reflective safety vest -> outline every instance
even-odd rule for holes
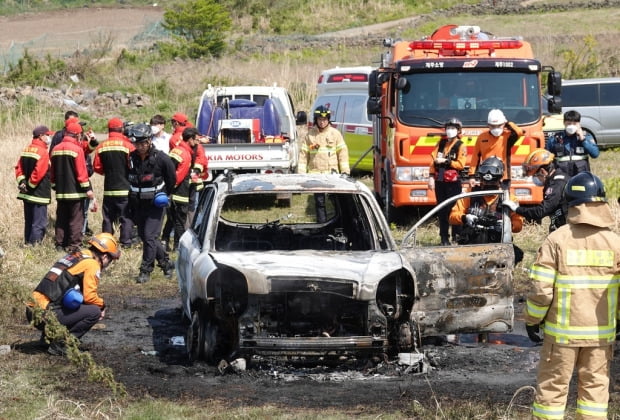
[[[549,235],[539,250],[536,262],[532,265],[529,276],[532,281],[532,289],[528,296],[525,318],[527,324],[542,324],[545,335],[545,341],[549,339],[560,345],[585,347],[609,345],[614,342],[616,322],[618,318],[618,294],[620,282],[620,238],[610,228],[572,221],[573,223],[561,227]],[[569,209],[569,223],[571,214]]]
[[[67,270],[87,257],[81,253],[70,254],[66,255],[58,260],[47,273],[35,289],[35,291],[44,295],[50,300],[49,307],[60,307],[63,296],[68,289],[72,288],[77,284],[81,283],[82,275],[74,276]]]

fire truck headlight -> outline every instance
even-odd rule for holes
[[[401,182],[422,181],[427,181],[429,176],[429,171],[428,167],[397,167],[396,170],[396,180]]]

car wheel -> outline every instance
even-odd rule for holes
[[[204,356],[208,364],[216,364],[223,359],[228,359],[234,355],[238,349],[238,326],[236,320],[232,318],[221,319],[213,318],[207,322],[204,335],[205,339]]]
[[[204,357],[205,349],[205,323],[204,319],[205,317],[202,310],[199,309],[194,311],[193,310],[191,322],[188,328],[186,339],[185,339],[188,358],[192,363]]]

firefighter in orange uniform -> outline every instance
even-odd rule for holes
[[[498,243],[502,241],[502,226],[503,216],[502,195],[488,195],[486,196],[459,199],[453,207],[449,217],[450,224],[457,225],[463,225],[463,229],[459,235],[458,244]],[[504,172],[504,165],[498,157],[492,156],[483,161],[478,168],[477,175],[480,180],[480,186],[475,187],[472,191],[489,190],[501,190],[501,182]],[[523,226],[523,218],[517,213],[510,211],[511,231],[516,234],[521,231]],[[523,252],[520,248],[513,244],[515,255],[515,264],[520,262],[523,258]]]
[[[444,125],[446,136],[439,141],[436,147],[431,153],[432,162],[429,169],[429,176],[428,186],[430,190],[434,190],[436,198],[437,204],[441,203],[447,199],[461,193],[462,189],[461,178],[460,173],[464,168],[466,164],[467,152],[466,145],[460,140],[462,128],[462,124],[460,120],[453,118],[448,121]],[[448,221],[451,207],[444,207],[438,214],[440,237],[442,246],[446,245],[450,245],[449,234],[449,230],[450,226]],[[456,242],[458,233],[460,232],[459,226],[452,225],[452,240]]]
[[[609,367],[612,359],[618,313],[618,284],[620,277],[620,237],[611,230],[616,221],[606,201],[604,187],[599,178],[589,172],[582,172],[570,179],[565,188],[565,197],[568,204],[567,224],[550,233],[538,251],[537,257],[530,270],[531,290],[527,299],[525,318],[527,333],[531,340],[537,342],[542,341],[538,333],[541,328],[544,334],[538,371],[536,395],[533,405],[533,417],[543,419],[560,419],[564,417],[569,385],[574,369],[578,372],[576,419],[583,420],[606,419],[609,395]]]
[[[469,169],[470,183],[471,188],[475,187],[475,182],[474,178],[479,164],[489,157],[494,156],[499,158],[507,169],[503,176],[502,181],[506,180],[510,172],[510,159],[512,147],[524,133],[517,125],[507,120],[503,112],[498,109],[493,109],[488,113],[487,124],[489,129],[478,136],[473,152]]]
[[[58,260],[41,281],[33,292],[34,304],[45,311],[53,311],[60,324],[65,325],[70,333],[79,339],[86,333],[100,320],[104,318],[106,307],[103,298],[99,295],[98,288],[102,271],[114,261],[120,258],[119,244],[110,233],[99,233],[91,238],[88,242],[88,249],[82,249],[67,255]],[[65,354],[65,343],[59,342],[52,342],[48,350],[49,354],[60,355]],[[32,310],[28,309],[27,314],[28,320],[32,321]],[[38,324],[35,326],[45,332],[45,324]]]

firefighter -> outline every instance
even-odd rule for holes
[[[564,113],[563,119],[565,128],[564,132],[550,138],[545,148],[555,154],[556,163],[569,177],[583,171],[590,171],[589,157],[597,158],[600,152],[598,146],[590,133],[583,130],[580,124],[581,114],[577,111],[571,110]]]
[[[169,256],[158,239],[162,228],[162,220],[165,208],[168,204],[167,196],[171,195],[175,185],[175,168],[169,156],[152,146],[152,132],[150,126],[145,124],[135,124],[128,129],[128,137],[134,144],[136,149],[130,153],[128,178],[130,183],[130,189],[129,198],[132,218],[138,228],[138,234],[143,243],[142,261],[140,267],[137,283],[144,283],[149,281],[156,259],[165,277],[170,277],[175,265],[170,261]]]
[[[510,200],[506,200],[502,203],[512,210],[528,219],[535,220],[539,220],[546,216],[550,217],[549,232],[553,231],[566,223],[567,206],[564,197],[564,188],[569,178],[563,170],[554,163],[554,155],[545,149],[535,149],[526,159],[522,166],[524,174],[528,176],[532,176],[534,183],[539,186],[543,186],[543,201],[539,204],[535,206],[523,207],[514,201]]]
[[[432,162],[429,169],[429,175],[428,186],[430,190],[434,190],[438,205],[447,199],[461,193],[462,189],[460,173],[464,168],[466,163],[467,153],[466,145],[460,140],[462,129],[462,124],[460,120],[453,118],[444,124],[446,136],[440,140],[435,148],[431,153]],[[443,246],[450,245],[449,234],[449,228],[450,226],[448,221],[451,207],[444,207],[438,214],[441,245]],[[452,225],[452,240],[456,242],[460,227]]]
[[[195,128],[191,127],[185,129],[182,134],[182,139],[181,143],[170,151],[169,155],[175,167],[176,173],[176,180],[173,192],[171,198],[171,203],[167,210],[166,221],[163,229],[162,238],[166,251],[170,250],[169,240],[173,232],[173,243],[172,252],[177,250],[180,238],[185,230],[186,222],[189,210],[191,189],[191,177],[197,175],[194,168],[195,156],[195,151],[200,142],[199,137],[199,131]]]
[[[131,247],[131,240],[133,225],[129,212],[129,186],[128,173],[129,167],[128,163],[130,153],[136,148],[123,134],[123,122],[118,118],[113,118],[108,121],[109,137],[97,146],[94,153],[93,167],[95,172],[104,176],[104,186],[102,212],[103,218],[102,231],[114,234],[114,224],[119,223],[121,245],[126,248]]]
[[[89,247],[67,255],[59,259],[40,282],[33,293],[34,303],[27,309],[27,317],[31,322],[33,317],[31,307],[36,306],[46,311],[53,311],[59,323],[67,327],[68,331],[78,339],[90,330],[94,324],[105,317],[106,306],[103,299],[98,292],[101,272],[114,261],[120,259],[120,251],[118,243],[110,233],[99,233],[91,238],[88,242]],[[54,355],[61,355],[65,353],[65,343],[60,341],[52,341],[47,352]],[[37,323],[36,327],[42,330],[45,337],[45,323]]]
[[[313,126],[309,131],[302,145],[299,156],[298,169],[298,173],[335,173],[350,174],[348,150],[347,146],[340,132],[330,125],[331,112],[327,107],[320,105],[314,110],[314,122]]]
[[[578,373],[576,419],[606,419],[609,394],[609,369],[613,354],[618,312],[618,278],[620,263],[620,236],[612,231],[615,220],[605,197],[604,187],[600,179],[589,172],[582,172],[569,180],[565,188],[565,198],[568,204],[567,224],[550,233],[544,241],[530,270],[531,290],[527,298],[525,318],[527,334],[533,342],[540,342],[539,329],[543,331],[544,337],[538,370],[536,394],[532,409],[534,418],[560,419],[564,416],[569,385],[574,369]]]
[[[17,198],[23,201],[24,207],[24,242],[26,246],[39,244],[45,236],[48,219],[48,206],[51,201],[50,160],[47,147],[51,140],[52,132],[44,124],[34,128],[31,142],[22,152],[15,168],[15,175],[19,192]]]
[[[501,203],[502,195],[488,195],[479,197],[464,198],[457,201],[449,215],[449,223],[455,225],[463,225],[463,229],[458,238],[458,244],[474,244],[502,242],[502,231],[503,209]],[[504,172],[504,165],[498,157],[492,156],[483,161],[479,166],[477,172],[480,181],[480,186],[475,187],[473,191],[501,189],[501,183]],[[523,217],[514,212],[510,212],[512,232],[516,233],[522,231]],[[523,251],[513,244],[515,255],[515,264],[523,259]]]
[[[52,187],[55,191],[57,203],[55,229],[55,244],[58,251],[65,249],[78,250],[81,246],[85,221],[84,213],[85,207],[85,199],[94,200],[94,195],[89,177],[85,156],[81,141],[82,127],[78,122],[72,122],[67,125],[63,139],[58,145],[53,148],[50,156],[51,160],[51,178]]]
[[[506,168],[510,168],[511,148],[524,133],[517,125],[507,120],[503,112],[498,109],[493,109],[488,112],[487,122],[488,130],[479,135],[475,144],[469,169],[470,183],[472,189],[476,184],[475,177],[479,164],[489,157],[495,156],[501,160]],[[503,174],[502,181],[507,181],[510,174],[510,169]]]

